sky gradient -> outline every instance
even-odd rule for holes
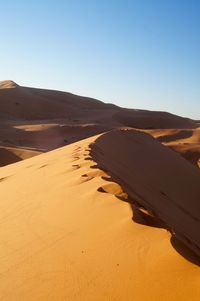
[[[125,107],[167,111],[184,116],[200,119],[200,0],[139,0],[135,1],[103,0],[99,1],[91,0],[60,0],[54,1],[48,0],[38,1],[12,0],[10,1],[0,1],[0,34],[1,38],[0,57],[0,80],[11,79],[21,85],[55,89],[93,97],[107,102],[111,102]]]

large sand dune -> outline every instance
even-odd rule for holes
[[[154,112],[141,110],[125,109],[112,104],[107,104],[98,100],[86,97],[79,96],[69,93],[57,91],[22,87],[11,81],[2,81],[0,85],[0,146],[6,147],[10,148],[9,152],[13,149],[25,149],[29,156],[35,153],[29,151],[30,149],[35,152],[44,152],[69,144],[94,135],[108,131],[112,129],[127,126],[144,129],[196,129],[197,123],[190,119],[181,117],[165,112]],[[9,162],[6,160],[4,165],[13,163],[13,159]]]
[[[108,140],[108,147],[112,152],[113,156],[107,165],[107,147],[104,143],[110,134],[90,138],[26,160],[0,168],[0,186],[1,190],[0,211],[0,219],[1,223],[0,232],[0,263],[0,300],[10,301],[37,300],[104,301],[128,300],[132,301],[151,300],[159,300],[171,301],[184,300],[199,301],[200,287],[199,267],[178,254],[173,245],[170,232],[163,228],[147,226],[141,223],[136,223],[132,219],[137,213],[118,184],[97,166],[97,162],[93,161],[90,155],[89,145],[93,144],[102,158],[104,163],[112,171],[119,165],[120,174],[125,171],[126,177],[126,153],[131,154],[132,160],[127,168],[133,171],[131,185],[139,185],[144,193],[143,197],[149,199],[152,195],[152,202],[158,198],[160,202],[169,203],[170,208],[166,208],[166,215],[172,208],[171,201],[168,197],[179,197],[179,177],[173,184],[171,179],[165,177],[167,171],[170,175],[170,169],[165,164],[159,167],[161,173],[156,186],[148,187],[140,183],[143,173],[145,180],[149,174],[150,183],[154,183],[156,177],[154,169],[149,170],[150,165],[158,169],[158,163],[151,162],[153,154],[149,158],[145,151],[138,156],[138,151],[145,142],[152,150],[159,151],[162,159],[163,152],[167,154],[172,151],[167,150],[152,138],[143,138],[147,136],[141,133],[132,144],[132,138],[128,139],[129,132],[119,132],[119,139],[124,133],[127,145],[120,140],[119,153],[122,157],[120,162],[113,163],[117,152],[112,150],[112,142]],[[200,171],[175,154],[173,163],[180,166],[181,170],[189,172],[188,185],[195,188],[191,193],[188,204],[195,199],[196,183]],[[186,199],[183,193],[188,192],[186,187],[182,187],[182,192],[184,207]],[[117,140],[113,136],[113,147]],[[180,182],[185,178],[181,175]],[[195,217],[198,212],[192,213]]]
[[[0,278],[0,300],[11,301],[33,300],[106,301],[137,301],[150,300],[155,301],[200,300],[199,254],[200,242],[198,231],[199,227],[200,172],[198,168],[200,161],[200,137],[199,122],[164,112],[155,112],[122,108],[93,99],[63,92],[22,87],[11,81],[0,82],[0,187],[1,191],[0,208]]]
[[[99,167],[109,172],[112,176],[123,188],[126,191],[133,201],[142,206],[149,212],[164,222],[174,235],[180,239],[200,257],[200,238],[199,234],[200,218],[200,206],[199,202],[200,196],[200,171],[167,147],[162,145],[149,135],[138,131],[125,130],[116,130],[103,135],[93,144],[91,145],[92,149],[91,153],[93,157],[98,163]]]

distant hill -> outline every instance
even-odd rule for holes
[[[143,110],[122,108],[113,104],[107,103],[87,97],[80,96],[65,92],[50,90],[23,87],[10,80],[0,82],[0,147],[3,147],[4,151],[8,149],[9,157],[5,160],[0,158],[0,165],[4,165],[4,162],[8,163],[13,151],[12,161],[16,158],[20,160],[36,154],[57,148],[100,133],[106,132],[114,128],[129,127],[141,129],[194,129],[198,126],[195,121],[165,112],[158,112]],[[20,153],[20,157],[16,156],[16,152]]]

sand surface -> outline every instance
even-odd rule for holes
[[[200,171],[200,134],[199,121],[183,118],[166,112],[156,112],[122,108],[93,99],[58,91],[22,87],[11,81],[2,81],[0,85],[0,187],[1,191],[0,208],[0,300],[11,301],[53,301],[57,300],[78,301],[141,301],[145,300],[160,301],[198,301],[200,294],[200,276],[199,271],[200,261],[194,253],[198,253],[200,245],[198,234],[199,225]]]
[[[8,148],[8,156],[4,156],[6,161],[0,160],[1,166],[11,163],[18,161],[15,157],[15,151],[11,156],[12,150],[23,149],[27,156],[31,156],[39,152],[44,152],[64,146],[88,137],[108,131],[115,128],[120,128],[124,126],[146,129],[196,129],[197,123],[193,120],[174,115],[166,112],[158,112],[130,109],[125,109],[112,104],[108,104],[98,100],[69,93],[57,91],[24,87],[19,86],[14,81],[0,81],[0,147]],[[24,158],[19,156],[20,160]]]
[[[183,157],[194,165],[198,167],[200,167],[200,128],[198,127],[194,129],[163,129],[147,130],[143,130],[148,133],[157,139],[163,144],[170,147],[172,149],[179,153]]]
[[[151,214],[157,217],[166,224],[166,227],[171,229],[171,232],[184,242],[188,247],[194,251],[200,256],[200,239],[199,235],[200,219],[199,215],[200,209],[199,198],[200,200],[200,170],[181,157],[181,156],[167,147],[162,145],[148,134],[130,129],[124,129],[122,130],[115,130],[100,136],[95,143],[91,145],[91,153],[100,168],[107,171],[123,188],[136,205],[142,206]]]
[[[1,245],[0,252],[1,263],[0,268],[0,299],[8,301],[29,300],[68,300],[72,301],[91,300],[107,301],[126,300],[164,300],[168,301],[187,300],[195,301],[199,300],[200,290],[200,282],[199,267],[184,258],[175,250],[170,241],[171,233],[165,229],[137,223],[132,220],[134,214],[132,205],[119,199],[124,194],[119,185],[112,181],[106,173],[99,169],[89,154],[89,145],[99,137],[93,137],[24,161],[0,168],[0,186],[1,190],[0,211],[0,241]]]

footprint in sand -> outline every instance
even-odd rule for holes
[[[101,186],[97,189],[97,191],[103,193],[107,193],[111,194],[115,196],[121,200],[126,201],[128,201],[128,197],[127,193],[123,192],[123,191],[121,187],[121,186],[116,183],[112,182],[113,183],[108,183]]]
[[[105,174],[102,170],[99,170],[95,171],[89,172],[80,176],[83,178],[84,178],[81,182],[83,183],[93,179],[93,178],[100,177]]]
[[[41,166],[37,169],[41,169],[47,166],[47,164]]]
[[[76,144],[76,149],[75,147],[74,151],[77,151],[81,149],[81,147],[77,145]]]
[[[95,165],[90,166],[90,168],[95,169],[99,169],[99,168],[97,164],[93,164]]]
[[[74,159],[71,161],[76,161],[80,159],[81,158],[77,156],[73,156],[75,157],[71,157]]]
[[[29,165],[25,168],[30,168],[34,166],[33,163],[32,165]]]
[[[88,156],[83,160],[86,160],[93,161],[92,157]]]
[[[78,164],[73,164],[72,166],[74,170],[79,169],[81,166]]]
[[[109,176],[105,175],[107,176],[102,176],[101,178],[106,181],[111,182],[113,182],[113,179]]]
[[[81,147],[77,147],[77,148],[73,150],[72,155],[74,156],[75,155],[79,155],[81,150]]]
[[[0,182],[6,181],[5,180],[9,177],[2,177],[1,179],[0,177]]]

